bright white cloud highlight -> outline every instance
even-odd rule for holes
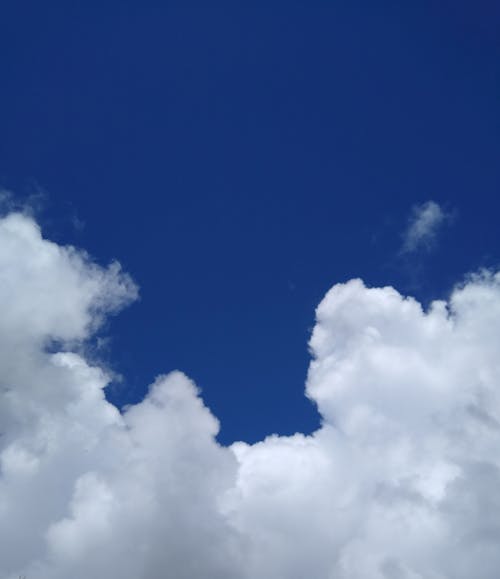
[[[367,579],[497,579],[500,562],[500,306],[500,274],[482,272],[454,290],[448,302],[434,302],[428,311],[390,287],[367,289],[359,279],[332,287],[319,306],[310,345],[313,357],[305,390],[321,412],[323,425],[313,436],[270,437],[253,446],[241,442],[224,448],[214,440],[219,424],[201,400],[193,383],[179,371],[156,379],[144,401],[121,414],[102,395],[108,376],[76,352],[108,313],[116,311],[136,296],[135,286],[116,264],[104,270],[73,248],[61,247],[43,239],[35,221],[19,213],[0,220],[0,578],[67,579],[118,577],[122,579]],[[61,349],[53,354],[54,339]]]
[[[447,215],[437,203],[433,201],[428,201],[413,208],[412,213],[407,230],[405,231],[402,251],[405,253],[410,253],[423,248],[430,248],[436,237],[438,230],[444,223]]]

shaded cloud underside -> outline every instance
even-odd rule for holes
[[[219,424],[200,399],[193,383],[179,371],[156,379],[144,401],[121,414],[105,400],[103,390],[108,380],[103,369],[91,366],[76,350],[97,330],[105,315],[121,308],[136,297],[136,287],[116,264],[105,270],[74,249],[44,241],[34,220],[17,212],[0,220],[0,578],[13,579],[23,574],[32,579],[80,579],[112,577],[123,579],[367,579],[495,579],[500,565],[500,363],[500,274],[481,273],[454,290],[448,302],[434,302],[428,311],[390,287],[369,289],[359,279],[332,287],[319,306],[310,345],[313,357],[305,390],[322,415],[322,427],[311,436],[270,437],[252,446],[241,442],[225,448],[214,441]],[[61,352],[47,352],[48,341],[61,343]]]

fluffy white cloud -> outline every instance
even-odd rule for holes
[[[305,390],[321,412],[323,426],[311,436],[271,437],[251,446],[242,442],[224,448],[214,440],[219,424],[200,399],[193,383],[179,371],[156,379],[144,401],[121,414],[103,397],[108,376],[76,353],[109,312],[116,311],[136,296],[134,283],[115,264],[104,270],[74,248],[61,247],[43,239],[34,220],[14,213],[0,220],[0,578],[75,579],[118,577],[122,579],[301,579],[308,577],[324,579],[496,579],[500,565],[500,313],[500,274],[482,272],[454,290],[448,302],[434,302],[426,312],[413,298],[405,298],[392,288],[366,288],[359,279],[334,286],[320,304],[310,346],[313,357]]]
[[[405,231],[402,252],[407,253],[416,251],[422,248],[430,248],[436,237],[438,231],[445,221],[448,216],[438,204],[432,200],[413,207],[412,213],[407,230]]]

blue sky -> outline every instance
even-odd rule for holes
[[[332,284],[360,276],[369,285],[391,285],[424,301],[445,296],[466,272],[498,264],[498,61],[498,5],[491,1],[394,3],[390,2],[135,2],[110,0],[106,2],[5,2],[1,8],[0,185],[22,198],[43,193],[39,219],[48,238],[83,247],[103,265],[116,257],[139,284],[141,299],[113,320],[104,333],[111,338],[109,349],[100,353],[124,379],[108,388],[109,398],[119,405],[139,401],[156,374],[180,368],[203,389],[203,398],[222,422],[221,441],[241,439],[252,442],[270,433],[310,432],[318,426],[317,412],[302,394],[309,361],[307,347],[317,305]],[[412,209],[431,199],[448,215],[431,247],[401,253]]]
[[[100,579],[328,579],[497,579],[500,566],[500,238],[498,202],[500,6],[491,0],[465,1],[173,2],[7,0],[0,5],[0,132],[0,579]]]

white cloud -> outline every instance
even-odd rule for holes
[[[423,248],[430,248],[436,237],[438,231],[445,221],[447,215],[439,205],[433,201],[428,201],[413,208],[412,213],[407,230],[405,231],[402,252],[407,253],[413,252]]]
[[[391,288],[366,288],[359,279],[332,287],[320,305],[310,347],[313,356],[305,392],[318,406],[324,424],[312,436],[270,437],[255,445],[240,443],[224,448],[214,440],[219,426],[188,377],[178,372],[157,378],[145,400],[122,415],[104,399],[105,373],[71,351],[89,337],[109,311],[116,311],[136,296],[135,286],[115,265],[103,270],[75,249],[60,247],[43,239],[33,219],[14,213],[0,221],[0,578],[73,579],[116,577],[123,579],[302,579],[307,576],[322,579],[496,579],[500,562],[500,364],[500,274],[482,272],[455,289],[448,302],[435,302],[428,311]],[[61,343],[61,352],[49,353],[44,346],[52,339]]]

